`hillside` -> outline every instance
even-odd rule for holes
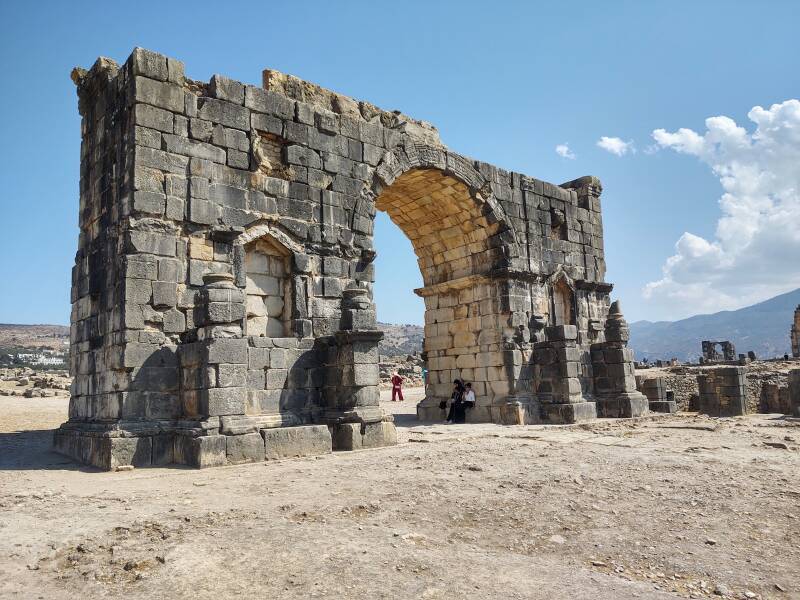
[[[0,324],[0,348],[11,349],[27,349],[42,348],[54,350],[65,350],[68,346],[70,327],[60,325],[38,325]]]
[[[379,351],[381,355],[388,356],[395,356],[412,354],[415,352],[421,352],[424,334],[424,329],[420,326],[408,324],[388,324],[379,322],[378,327],[384,334],[384,338],[379,345]]]
[[[631,334],[630,347],[634,349],[637,359],[667,359],[675,357],[683,361],[696,361],[700,356],[702,340],[731,340],[735,345],[738,353],[746,353],[751,349],[760,358],[770,358],[790,352],[789,333],[795,308],[800,304],[800,288],[754,305],[735,310],[695,316],[672,322],[659,322],[639,321],[630,324]]]

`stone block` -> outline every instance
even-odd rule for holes
[[[131,57],[132,75],[139,75],[156,80],[165,81],[168,79],[168,70],[167,57],[142,48],[138,47],[133,50]]]
[[[152,466],[163,466],[171,464],[175,462],[174,457],[175,435],[171,434],[165,434],[161,435],[156,435],[152,436],[152,458],[151,462]]]
[[[264,440],[266,460],[273,460],[285,458],[321,455],[332,452],[332,441],[331,434],[327,426],[321,425],[311,425],[309,426],[287,427],[260,430]]]
[[[270,366],[270,348],[249,348],[248,352],[249,364],[249,368],[262,370]]]
[[[189,207],[188,216],[189,220],[195,223],[205,225],[211,225],[217,222],[217,210],[211,202],[198,198],[192,197],[189,201]]]
[[[153,148],[137,147],[136,152],[138,167],[148,167],[177,174],[184,174],[189,163],[189,159],[184,156],[169,153]]]
[[[191,437],[183,435],[175,435],[174,456],[176,463],[201,468],[226,465],[227,460],[227,449],[226,436],[216,435],[197,437]]]
[[[194,139],[204,142],[209,142],[211,139],[214,126],[212,122],[197,118],[192,118],[189,122],[189,135]]]
[[[246,86],[245,91],[245,106],[255,111],[269,114],[284,120],[292,120],[295,113],[295,102],[287,97],[275,92],[252,86]]]
[[[184,313],[177,309],[170,309],[163,314],[163,328],[165,333],[183,333],[186,329],[186,318]]]
[[[362,437],[361,448],[370,448],[390,446],[397,444],[397,434],[394,422],[382,421],[375,423],[369,423],[362,425]]]
[[[221,364],[216,367],[217,373],[217,386],[222,388],[231,387],[245,387],[247,383],[247,369],[246,365],[241,365]]]
[[[286,384],[288,376],[288,371],[289,370],[271,367],[266,371],[266,389],[272,390],[275,389],[283,389]]]
[[[210,388],[212,389],[201,390],[201,413],[210,416],[235,415],[241,415],[245,414],[245,410],[247,394],[245,388]]]
[[[218,183],[210,184],[209,193],[209,199],[224,206],[241,209],[247,208],[247,197],[246,190],[228,185]]]
[[[153,305],[157,307],[174,307],[177,303],[177,284],[173,282],[159,281],[154,281],[152,284],[153,298]]]
[[[134,85],[135,100],[177,113],[182,113],[184,109],[184,95],[182,87],[168,82],[159,81],[136,75]]]
[[[194,157],[210,161],[214,163],[225,163],[226,159],[226,155],[225,150],[204,142],[189,139],[179,136],[167,134],[163,134],[163,138],[166,150],[171,153],[190,157]]]
[[[265,460],[265,449],[264,440],[259,433],[250,433],[242,435],[232,435],[226,436],[226,450],[227,460],[229,464],[238,464],[252,462],[259,462]]]
[[[183,221],[185,214],[185,202],[183,199],[173,196],[168,196],[166,200],[166,206],[164,216],[168,219],[176,221]]]
[[[215,339],[206,342],[207,362],[215,364],[220,364],[224,363],[233,364],[247,364],[248,348],[246,339]]]
[[[174,118],[171,112],[146,104],[137,104],[134,109],[134,120],[135,124],[144,127],[166,133],[172,134],[174,129]],[[161,149],[160,143],[156,148]]]
[[[244,85],[237,81],[228,78],[224,76],[215,74],[211,78],[209,86],[209,92],[213,97],[235,103],[240,105],[244,104]]]
[[[227,127],[248,131],[250,127],[250,109],[222,100],[209,98],[201,99],[198,111],[199,118],[223,125]]]
[[[127,244],[128,250],[132,253],[154,254],[164,256],[175,256],[176,250],[176,239],[174,235],[164,234],[148,231],[128,231]]]
[[[358,450],[362,448],[362,444],[361,423],[342,423],[329,426],[332,438],[332,444],[333,450],[342,451],[347,451]]]

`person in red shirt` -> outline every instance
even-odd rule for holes
[[[403,401],[403,397],[401,385],[402,385],[403,379],[395,372],[391,378],[392,388],[392,401],[396,401],[397,397],[399,397],[399,401]]]

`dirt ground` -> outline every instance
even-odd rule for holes
[[[800,598],[800,423],[764,414],[734,419],[712,419],[685,414],[628,422],[601,421],[585,426],[419,425],[412,415],[421,390],[408,391],[405,403],[384,403],[396,416],[401,444],[391,448],[204,470],[165,468],[108,473],[81,467],[48,451],[52,429],[66,418],[67,399],[0,397],[0,598],[256,598],[559,598],[603,600],[631,598]]]

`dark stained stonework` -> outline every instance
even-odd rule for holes
[[[123,66],[102,58],[89,70],[74,70],[82,122],[79,246],[72,278],[71,369],[74,380],[68,421],[56,432],[56,449],[83,462],[105,468],[181,463],[200,467],[397,443],[393,422],[380,410],[376,315],[372,297],[374,274],[373,222],[377,210],[384,210],[412,241],[425,286],[416,291],[425,301],[426,396],[417,409],[421,419],[442,419],[439,402],[449,397],[453,378],[471,380],[478,400],[468,419],[501,423],[574,422],[604,416],[637,416],[647,412],[647,399],[636,391],[625,320],[617,309],[609,318],[610,286],[605,280],[599,180],[591,176],[556,185],[464,157],[443,146],[434,127],[396,112],[388,112],[275,71],[265,71],[261,88],[216,75],[207,83],[186,79],[182,62],[137,48]],[[284,435],[271,430],[297,427]]]

